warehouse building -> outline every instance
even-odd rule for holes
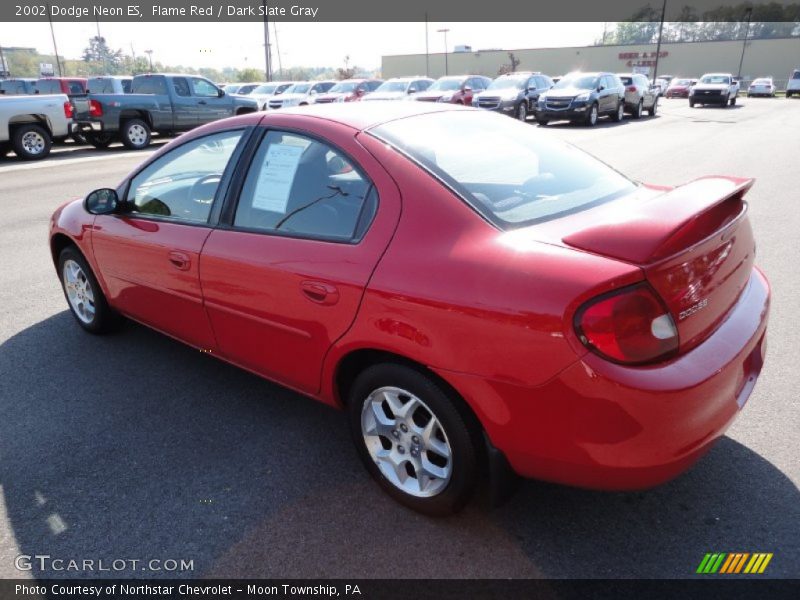
[[[647,68],[652,77],[657,48],[655,44],[638,45],[496,50],[482,50],[448,53],[446,59],[448,74],[477,74],[493,77],[510,66],[510,51],[519,62],[515,70],[540,71],[555,77],[575,70],[592,71],[631,72],[635,67],[642,72]],[[745,47],[743,40],[731,41],[669,43],[661,44],[658,73],[692,77],[708,72],[725,72],[738,73],[743,46],[745,51],[741,74],[746,81],[762,76],[773,76],[779,89],[783,89],[786,81],[793,69],[800,68],[800,38],[794,38],[749,40]],[[422,54],[382,56],[382,74],[384,78],[425,74],[435,78],[445,75],[445,56],[442,52],[428,55]]]

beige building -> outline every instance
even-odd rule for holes
[[[539,71],[555,76],[576,70],[593,71],[630,72],[634,66],[649,67],[652,76],[656,50],[656,44],[639,45],[499,50],[485,50],[447,54],[447,70],[449,74],[478,74],[494,77],[503,66],[510,63],[508,53],[512,51],[519,63],[517,70]],[[662,44],[657,73],[695,77],[707,72],[730,72],[737,75],[743,45],[741,41],[670,43]],[[747,42],[741,76],[746,80],[761,76],[774,76],[778,88],[783,88],[792,70],[800,67],[800,38],[753,40]],[[426,75],[426,54],[382,56],[382,77],[387,78],[408,75]],[[428,54],[428,74],[436,79],[445,74],[445,54]]]

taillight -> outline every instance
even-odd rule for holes
[[[626,88],[626,91],[631,92],[636,92],[637,90],[636,86],[630,86]]]
[[[64,111],[65,117],[69,119],[73,118],[74,114],[74,109],[72,105],[69,101],[65,101],[63,105],[63,109]]]
[[[97,100],[91,99],[89,101],[89,115],[92,117],[102,117],[103,113],[102,105]]]
[[[642,283],[591,299],[577,311],[574,324],[579,340],[592,351],[612,361],[627,364],[642,364],[665,359],[674,354],[679,348],[679,337],[674,321],[663,303],[649,285]]]

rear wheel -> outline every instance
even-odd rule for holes
[[[12,137],[12,144],[15,154],[19,157],[26,160],[37,160],[45,158],[50,152],[52,145],[52,139],[49,133],[42,126],[31,123],[26,123],[15,128]]]
[[[438,383],[419,371],[399,364],[385,363],[369,367],[357,377],[348,394],[348,408],[350,429],[359,454],[367,469],[385,491],[396,500],[408,507],[427,515],[444,516],[456,512],[464,506],[474,490],[478,467],[479,435],[461,413],[450,396]]]
[[[147,123],[140,119],[131,119],[123,123],[120,133],[123,145],[128,149],[137,150],[145,148],[150,145],[151,137],[151,131]]]
[[[657,96],[654,100],[653,105],[648,109],[648,113],[651,117],[655,116],[657,112],[658,99]]]
[[[640,119],[642,117],[643,111],[643,102],[644,101],[640,100],[635,108],[632,116],[636,119]]]
[[[542,118],[538,118],[536,119],[537,123],[541,126],[547,126],[549,122],[548,119]]]
[[[100,287],[91,269],[82,255],[75,247],[71,246],[64,249],[59,256],[58,269],[63,290],[71,312],[80,326],[91,333],[104,333],[113,329],[119,323],[119,315],[110,308]]]

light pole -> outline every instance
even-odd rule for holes
[[[153,70],[153,62],[152,57],[153,51],[152,49],[149,49],[145,50],[145,53],[148,54],[149,60],[150,71],[152,74]]]
[[[741,74],[747,41],[748,41],[751,20],[752,14],[752,7],[748,7],[746,10],[747,18],[747,22],[745,34],[739,66],[737,76],[740,80]]]
[[[266,68],[265,70],[266,82],[272,81],[272,70],[271,47],[270,40],[268,14],[266,0],[262,0],[262,4],[264,17],[263,23],[264,35],[265,61]]]
[[[444,55],[445,61],[445,75],[448,75],[448,53],[447,38],[447,34],[450,30],[449,28],[437,29],[437,33],[444,33],[444,47],[445,51]]]
[[[664,0],[662,7],[661,19],[660,22],[658,40],[657,45],[656,56],[652,81],[655,85],[658,71],[658,66],[660,55],[660,50],[662,39],[663,27],[664,23],[666,6],[667,0]]]
[[[47,8],[48,12],[48,18],[51,31],[51,35],[53,43],[56,62],[59,78],[62,74],[61,66],[58,53],[52,18],[52,14],[51,9],[49,3]]]

